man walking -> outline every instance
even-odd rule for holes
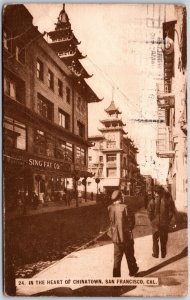
[[[121,263],[123,254],[125,254],[128,266],[130,276],[134,276],[138,272],[139,268],[138,268],[134,254],[134,243],[132,230],[133,230],[135,223],[135,219],[134,215],[130,209],[128,205],[124,204],[124,199],[123,194],[120,190],[113,191],[112,198],[113,204],[108,207],[109,216],[110,220],[110,228],[108,234],[111,238],[114,244],[114,260],[113,273],[113,277],[121,277]]]
[[[169,225],[175,213],[175,208],[174,203],[172,199],[169,195],[169,194],[165,192],[164,188],[161,186],[155,186],[154,189],[154,198],[149,201],[147,212],[148,212],[148,216],[151,222],[152,227],[153,241],[153,251],[152,256],[158,259],[159,255],[159,242],[160,240],[161,252],[161,257],[165,259],[166,253],[168,251],[166,251],[168,236]]]

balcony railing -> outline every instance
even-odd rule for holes
[[[171,84],[167,83],[163,83],[161,84],[157,84],[157,101],[158,107],[163,108],[161,109],[169,108],[173,108],[175,105],[175,96],[171,89]]]
[[[102,162],[96,162],[92,163],[88,163],[88,167],[91,168],[95,168],[100,167],[98,168],[103,168],[104,163]]]
[[[67,52],[58,52],[58,56],[61,58],[74,56],[76,53],[76,51],[73,51],[71,50]]]

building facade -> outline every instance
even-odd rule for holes
[[[95,180],[97,177],[100,181],[98,184],[98,192],[110,194],[114,190],[118,188],[121,182],[125,182],[126,184],[128,195],[133,195],[140,184],[140,171],[138,167],[136,155],[137,155],[138,151],[133,142],[127,135],[124,129],[125,125],[120,117],[121,113],[115,105],[114,100],[105,111],[107,115],[106,119],[100,121],[103,126],[98,130],[103,134],[89,137],[89,142],[93,145],[89,148],[88,163],[89,172],[94,174],[94,178],[89,178],[87,183],[88,191],[90,192],[97,193],[97,184]]]
[[[67,178],[85,177],[89,175],[87,166],[88,136],[88,103],[101,101],[83,79],[88,77],[87,73],[84,68],[79,75],[69,67],[66,59],[59,57],[54,48],[46,42],[43,36],[33,24],[33,18],[24,5],[18,5],[7,5],[4,11],[3,30],[3,48],[4,104],[3,133],[4,185],[4,196],[7,207],[15,207],[18,198],[24,201],[35,191],[42,202],[56,200],[57,195],[67,187]],[[64,6],[58,18],[57,27],[64,27],[68,18]],[[80,63],[77,56],[76,62]]]
[[[186,12],[186,8],[181,6],[175,5],[175,14],[174,19],[167,22],[167,18],[169,18],[169,12],[166,16],[166,22],[163,23],[163,39],[164,43],[163,47],[164,67],[164,75],[163,82],[158,82],[157,94],[158,114],[165,121],[158,129],[157,154],[159,157],[169,159],[169,166],[168,170],[167,183],[176,205],[176,208],[180,211],[187,211],[187,83],[186,79],[187,71],[187,57]]]

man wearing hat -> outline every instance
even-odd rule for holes
[[[134,243],[132,231],[134,227],[135,223],[135,219],[134,215],[128,206],[128,205],[124,204],[123,194],[119,189],[113,192],[111,199],[113,203],[108,207],[109,216],[110,220],[110,227],[108,233],[112,240],[114,244],[114,260],[113,273],[113,277],[121,277],[121,263],[123,254],[125,254],[127,261],[130,276],[134,276],[138,272],[138,268],[134,254]]]
[[[167,244],[168,236],[169,225],[172,219],[175,214],[175,208],[174,203],[169,193],[166,193],[163,187],[158,185],[154,187],[154,198],[149,201],[147,212],[148,212],[148,216],[151,222],[152,227],[153,241],[153,251],[152,256],[156,258],[160,257],[159,256],[159,242],[160,240],[161,252],[161,257],[165,259],[166,253],[166,248]]]

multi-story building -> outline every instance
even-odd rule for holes
[[[143,175],[144,181],[145,181],[146,193],[152,194],[153,193],[154,181],[154,180],[151,175]]]
[[[166,14],[166,20],[163,24],[163,38],[164,44],[163,48],[164,66],[164,75],[163,82],[158,83],[157,99],[158,107],[158,113],[166,123],[159,123],[157,146],[157,155],[160,157],[169,159],[169,164],[167,182],[177,208],[180,211],[187,211],[187,85],[186,78],[187,50],[186,45],[187,41],[186,28],[186,7],[175,5],[175,15],[172,21],[170,14]],[[168,22],[166,21],[170,18]]]
[[[89,148],[88,165],[89,163],[89,172],[96,174],[94,177],[100,179],[99,186],[99,191],[108,193],[109,194],[115,189],[119,187],[120,183],[123,181],[126,183],[128,194],[131,195],[134,193],[135,189],[139,182],[140,178],[140,171],[137,163],[136,156],[138,152],[132,140],[128,137],[124,129],[124,124],[121,117],[118,116],[122,114],[121,113],[118,108],[117,109],[113,100],[108,108],[104,110],[107,114],[107,118],[100,121],[104,126],[99,130],[103,135],[93,136],[89,137],[89,141],[91,142],[93,146]],[[94,178],[89,178],[87,183],[88,187],[88,191],[95,192],[96,194],[97,188]]]
[[[4,107],[3,129],[4,145],[4,196],[7,206],[11,207],[15,205],[18,193],[23,200],[35,190],[41,200],[54,200],[57,192],[61,191],[66,187],[67,179],[77,176],[84,177],[89,175],[87,167],[88,134],[88,103],[100,100],[84,80],[89,76],[78,60],[78,56],[75,61],[80,65],[81,75],[69,67],[67,62],[68,58],[59,57],[52,46],[47,43],[43,36],[33,24],[33,18],[24,5],[18,5],[7,5],[4,10],[3,31],[4,45],[3,43]],[[59,16],[56,26],[61,28],[65,26],[65,20],[69,21],[64,7]],[[70,25],[67,34],[75,41]],[[66,39],[64,47],[69,46]],[[79,53],[76,43],[75,52]],[[59,35],[63,31],[59,29]]]

